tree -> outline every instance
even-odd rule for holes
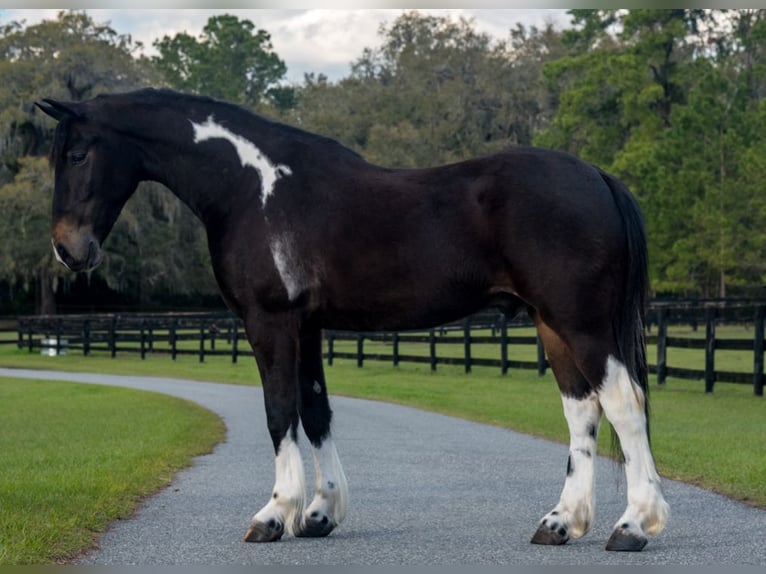
[[[655,249],[655,271],[658,287],[670,290],[682,288],[706,295],[728,296],[733,286],[739,292],[764,283],[764,257],[766,253],[766,233],[763,228],[764,198],[762,187],[766,172],[761,157],[766,143],[763,120],[763,91],[758,88],[766,79],[763,67],[759,64],[761,48],[749,35],[761,33],[754,12],[730,14],[737,33],[726,41],[725,49],[697,58],[694,64],[694,80],[686,90],[685,105],[676,107],[670,117],[670,126],[656,143],[655,150],[643,173],[652,192],[646,208],[654,232],[663,249]],[[661,178],[652,178],[650,172],[663,174]],[[738,21],[747,18],[746,26]]]
[[[0,229],[4,230],[0,244],[0,279],[11,284],[19,284],[24,291],[34,289],[37,294],[38,313],[49,314],[55,312],[54,292],[60,280],[71,280],[73,275],[65,271],[64,267],[54,261],[50,244],[50,204],[53,188],[47,159],[26,157],[19,160],[19,172],[13,182],[0,186]]]
[[[107,25],[95,23],[87,14],[77,11],[61,11],[56,19],[25,27],[22,23],[14,22],[0,28],[0,98],[0,182],[5,181],[19,169],[17,158],[27,155],[38,155],[46,152],[50,146],[48,121],[41,113],[37,113],[33,102],[45,96],[69,100],[82,100],[102,92],[132,89],[144,84],[152,76],[145,59],[133,58],[140,45],[134,44],[128,36],[118,34]]]
[[[646,215],[652,284],[656,292],[727,296],[730,286],[755,285],[760,279],[764,235],[755,221],[763,202],[753,188],[760,162],[745,165],[744,158],[752,158],[762,138],[755,112],[761,105],[765,77],[760,68],[763,29],[758,11],[675,10],[573,10],[573,20],[580,27],[563,34],[569,53],[547,65],[544,71],[549,91],[555,95],[555,113],[549,128],[538,134],[536,144],[569,150],[621,177],[637,195]]]
[[[280,108],[290,107],[294,102],[294,95],[289,87],[280,84],[286,73],[286,66],[273,50],[270,34],[261,28],[257,30],[252,22],[229,15],[211,16],[198,39],[184,32],[171,37],[165,36],[153,44],[160,54],[152,59],[169,83],[177,89],[224,99],[253,107],[269,102]]]
[[[50,149],[54,122],[35,109],[34,102],[44,97],[74,100],[91,97],[101,92],[126,90],[153,83],[159,77],[151,68],[148,60],[135,54],[135,46],[127,36],[119,35],[107,25],[97,24],[82,12],[60,12],[57,19],[26,27],[16,22],[0,29],[0,70],[4,80],[0,87],[0,155],[5,169],[0,168],[0,280],[16,290],[37,292],[37,311],[49,313],[55,309],[54,295],[76,279],[53,259],[50,244],[50,210],[53,181],[47,160],[40,156]],[[144,185],[128,204],[105,246],[107,253],[106,263],[93,273],[111,287],[149,304],[161,293],[215,292],[203,229],[173,195],[156,185]]]
[[[0,259],[0,276],[9,284],[37,291],[38,312],[52,312],[55,308],[53,295],[57,286],[74,278],[52,261],[49,239],[52,178],[46,160],[39,158],[50,149],[52,132],[50,120],[37,112],[33,102],[43,97],[77,100],[93,96],[97,92],[136,88],[146,76],[145,61],[133,57],[134,46],[129,37],[118,34],[107,25],[96,24],[85,13],[77,11],[61,11],[56,19],[29,26],[14,22],[0,28],[0,71],[3,81],[0,85],[0,194],[3,206],[3,224],[0,228],[0,241],[3,255]]]
[[[334,85],[321,78],[307,77],[292,117],[304,127],[335,137],[358,150],[372,161],[386,165],[404,167],[426,166],[454,161],[499,150],[509,145],[529,144],[543,114],[543,95],[535,89],[542,62],[559,51],[558,37],[551,27],[543,30],[518,28],[508,42],[495,42],[487,35],[476,31],[471,21],[407,12],[390,25],[381,28],[382,44],[378,49],[368,49],[353,63],[351,75]]]

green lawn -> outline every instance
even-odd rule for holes
[[[64,560],[88,548],[113,520],[130,516],[142,499],[168,483],[176,471],[189,465],[192,457],[207,452],[224,437],[225,429],[219,418],[195,404],[158,394],[125,389],[48,381],[0,378],[0,561],[0,565],[44,564]]]

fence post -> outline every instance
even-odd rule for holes
[[[111,355],[112,359],[116,357],[116,325],[117,317],[113,316],[110,323],[109,336],[109,342]]]
[[[393,365],[398,367],[399,361],[399,333],[394,331],[393,336]]]
[[[667,376],[667,310],[663,308],[658,310],[657,339],[657,381],[659,385],[665,385]]]
[[[204,347],[205,337],[205,319],[200,319],[200,324],[199,331],[200,335],[199,348],[199,362],[202,363],[204,362],[205,351]]]
[[[232,347],[232,363],[235,364],[237,363],[238,347],[238,325],[236,319],[232,319],[231,322],[229,331],[230,335],[230,340]]]
[[[764,320],[766,313],[766,306],[759,306],[756,311],[755,323],[754,346],[754,395],[763,397],[764,377]]]
[[[148,328],[148,350],[150,353],[154,353],[154,333],[153,335],[154,328],[153,324],[150,324]]]
[[[90,356],[91,334],[91,324],[89,319],[85,319],[83,323],[83,356]]]
[[[500,320],[501,349],[501,371],[502,375],[506,375],[508,370],[508,341],[507,318],[503,313]]]
[[[173,361],[175,361],[177,356],[177,320],[175,317],[171,322],[170,332],[171,352],[171,356]]]
[[[541,376],[545,375],[546,371],[546,365],[545,350],[541,339],[538,333],[536,337],[537,345],[537,363],[538,375]]]
[[[31,321],[28,326],[28,351],[31,353],[33,350],[33,329]]]
[[[715,338],[716,316],[716,309],[713,307],[708,307],[705,314],[706,326],[705,361],[705,393],[712,393],[715,381]]]
[[[471,333],[470,318],[466,318],[464,321],[464,342],[465,364],[465,373],[471,373]]]
[[[363,367],[364,355],[363,349],[364,341],[364,336],[362,332],[357,335],[357,367]]]
[[[60,356],[61,344],[61,330],[62,332],[61,323],[62,322],[61,318],[57,318],[56,323],[56,356]]]
[[[23,322],[19,319],[17,323],[18,335],[17,346],[19,350],[23,349],[24,347],[24,339]]]
[[[431,372],[436,371],[437,367],[436,346],[436,342],[435,331],[432,327],[429,332],[429,344],[430,364]]]
[[[327,332],[327,340],[328,354],[327,358],[328,362],[328,366],[332,366],[334,361],[334,350],[335,332],[331,330]]]
[[[141,360],[145,360],[146,350],[146,346],[145,323],[145,319],[142,318],[140,325],[140,354]]]

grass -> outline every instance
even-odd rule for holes
[[[62,561],[90,547],[96,538],[113,520],[130,516],[142,499],[169,483],[174,473],[189,464],[192,457],[210,451],[224,436],[225,428],[218,417],[195,404],[158,394],[94,385],[0,378],[0,564],[42,564]]]
[[[713,394],[705,394],[703,382],[670,379],[664,387],[651,384],[653,449],[660,473],[666,477],[693,483],[766,509],[766,450],[765,400],[753,396],[752,386],[717,384]],[[501,376],[498,369],[475,367],[471,374],[464,374],[461,367],[441,366],[431,373],[427,365],[403,364],[396,368],[384,363],[368,362],[359,370],[352,361],[336,360],[335,365],[326,369],[330,393],[402,404],[508,428],[562,442],[569,442],[557,387],[552,376],[538,377],[534,371],[511,370],[506,377]],[[0,365],[9,366],[174,377],[242,384],[258,384],[258,375],[253,358],[243,355],[235,366],[225,357],[209,357],[201,365],[195,357],[181,356],[174,362],[168,356],[149,356],[145,361],[128,354],[115,360],[105,356],[84,357],[77,355],[46,357],[13,348],[0,349]],[[602,430],[599,449],[608,453],[609,433],[605,426]]]

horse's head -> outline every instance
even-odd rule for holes
[[[110,232],[125,203],[135,189],[140,179],[138,175],[139,157],[133,142],[105,123],[99,110],[89,102],[68,103],[45,99],[36,106],[58,121],[50,160],[55,168],[55,182],[52,215],[52,245],[57,259],[74,272],[94,269],[103,259],[102,243]]]

